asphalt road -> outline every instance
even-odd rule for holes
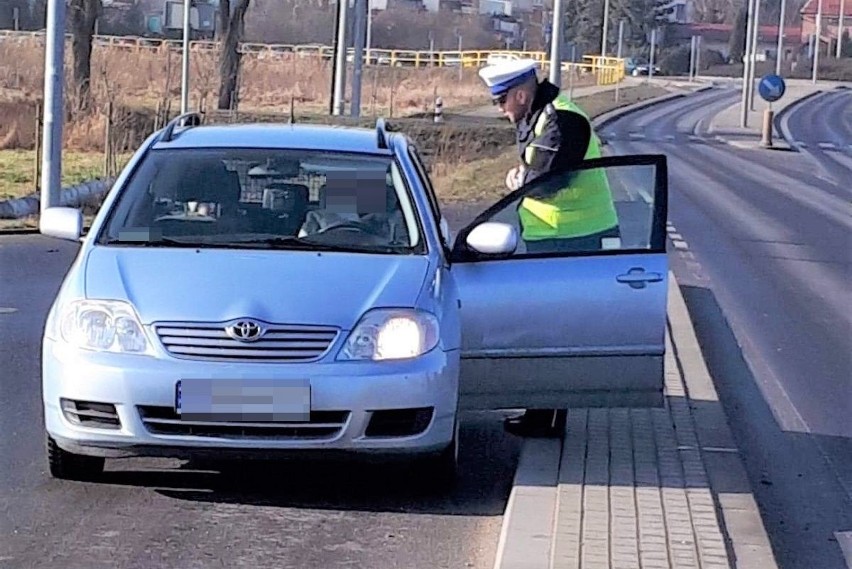
[[[849,149],[816,147],[820,155],[777,150],[745,149],[727,145],[706,133],[712,114],[739,100],[737,86],[701,93],[623,118],[604,129],[610,154],[665,153],[669,159],[670,189],[669,213],[672,265],[697,324],[697,333],[749,472],[764,519],[782,568],[845,568],[835,532],[852,530],[852,326],[852,299],[850,262],[852,253],[852,193]],[[852,142],[852,93],[846,91],[802,107],[789,120],[800,140]]]
[[[850,188],[849,176],[852,171],[852,90],[841,89],[828,91],[814,97],[793,108],[787,119],[789,130],[801,152],[810,156],[817,167],[815,174]]]
[[[328,466],[300,464],[297,469],[242,464],[237,477],[186,469],[180,461],[145,459],[107,461],[108,476],[103,484],[55,481],[46,474],[39,377],[40,338],[48,307],[76,252],[77,244],[38,236],[0,236],[0,447],[0,568],[118,569],[164,567],[336,568],[340,567],[491,568],[495,557],[501,521],[522,440],[503,433],[499,414],[465,415],[461,433],[461,483],[453,494],[439,497],[412,486],[413,476],[404,467],[380,468],[346,464]]]

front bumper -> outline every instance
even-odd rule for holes
[[[65,450],[79,454],[108,457],[154,456],[184,458],[196,456],[239,456],[286,457],[290,455],[336,456],[342,453],[413,454],[439,452],[452,441],[456,422],[458,391],[458,353],[435,350],[419,358],[403,362],[342,362],[299,364],[221,363],[89,352],[73,349],[49,339],[43,340],[42,367],[43,399],[46,432]],[[309,380],[311,387],[311,419],[306,422],[260,422],[246,423],[208,419],[181,419],[174,411],[176,382],[189,379],[263,380],[280,382]]]

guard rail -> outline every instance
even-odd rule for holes
[[[478,50],[446,51],[382,49],[364,49],[363,62],[368,65],[423,68],[434,67],[481,67],[496,59],[512,59],[529,58],[538,61],[546,72],[549,68],[549,53],[542,51],[507,50]],[[584,56],[581,62],[562,62],[563,72],[585,75],[594,74],[598,85],[615,84],[625,77],[624,60],[616,57]],[[271,44],[251,42],[242,42],[238,49],[243,53],[265,58],[291,54],[301,58],[318,58],[331,61],[333,55],[333,47],[317,44]],[[96,35],[93,40],[96,46],[135,51],[168,49],[179,52],[183,49],[182,41],[159,38],[123,36]],[[45,31],[22,31],[0,30],[0,41],[13,38],[43,40]],[[196,52],[215,51],[218,45],[217,41],[198,40],[190,42],[190,50]],[[354,61],[354,47],[347,50],[347,61]],[[66,34],[69,42],[72,34]]]

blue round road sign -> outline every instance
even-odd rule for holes
[[[759,82],[758,88],[760,96],[766,101],[771,103],[780,100],[785,92],[786,86],[783,78],[774,74],[770,74],[761,78]]]

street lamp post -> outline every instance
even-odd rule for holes
[[[40,197],[40,209],[42,213],[49,207],[58,206],[61,202],[61,167],[63,122],[64,118],[63,91],[66,5],[64,0],[48,0],[46,20],[44,83],[44,110],[42,160],[42,175]]]
[[[781,7],[779,21],[777,44],[776,63],[776,67],[775,74],[781,76],[781,65],[783,54],[783,43],[785,26],[786,12],[786,0],[781,0]]]
[[[563,23],[565,14],[564,9],[563,0],[554,0],[553,7],[553,14],[551,38],[549,81],[557,87],[561,86],[561,49],[563,41]]]
[[[745,46],[744,63],[741,99],[741,117],[740,126],[743,128],[747,127],[748,115],[749,108],[748,103],[749,87],[751,68],[753,57],[751,53],[752,39],[752,34],[754,31],[754,7],[756,0],[749,0],[747,13],[746,39]]]
[[[817,80],[821,39],[822,13],[823,1],[819,0],[816,21],[816,32],[813,64],[812,77],[812,83],[816,84]]]
[[[839,15],[838,26],[837,41],[835,57],[838,59],[840,58],[842,54],[843,34],[844,26],[845,4],[845,0],[840,0]]]
[[[190,56],[191,11],[191,4],[192,0],[184,0],[183,25],[183,42],[182,65],[181,107],[181,114],[187,113],[189,105],[189,78]]]

